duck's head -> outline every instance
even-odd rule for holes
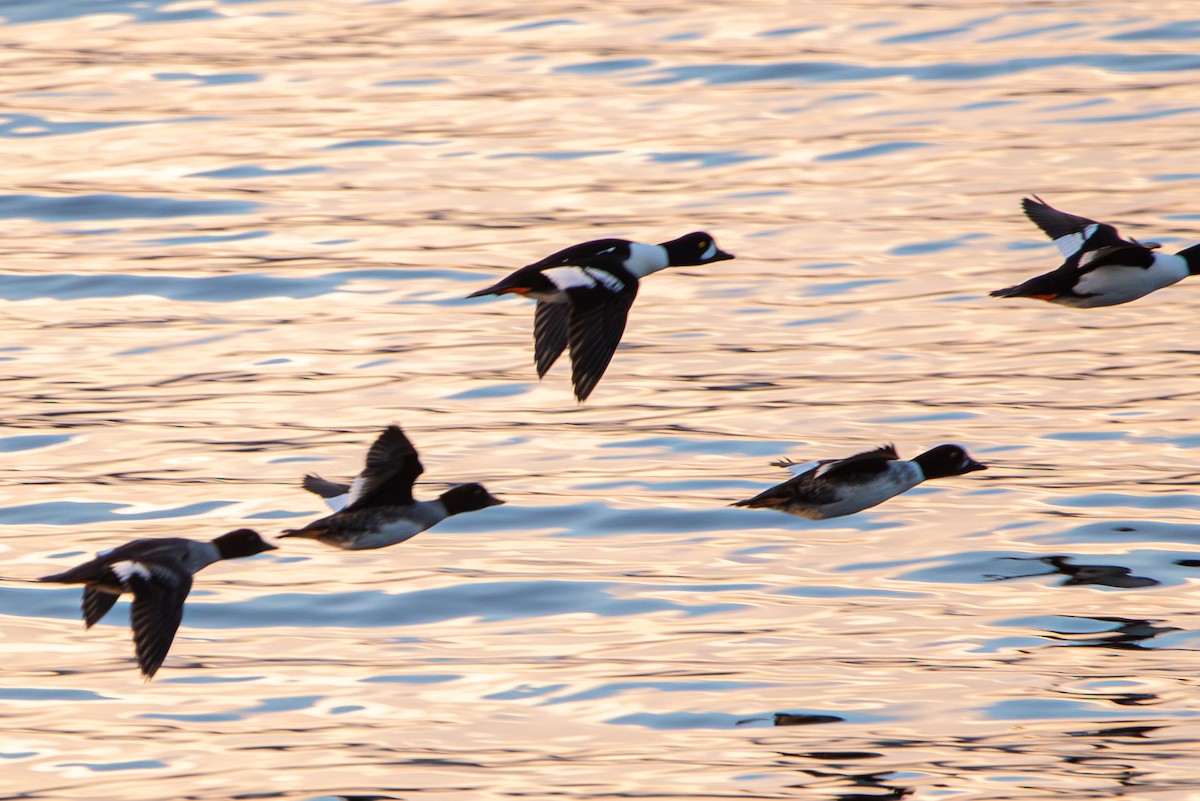
[[[441,495],[440,499],[447,511],[451,515],[480,510],[490,506],[501,505],[506,502],[489,493],[483,485],[478,483],[468,483],[451,488]]]
[[[667,251],[670,266],[691,266],[705,264],[717,261],[733,259],[734,255],[721,250],[717,246],[714,238],[706,232],[693,232],[673,240],[659,244]]]
[[[266,542],[256,531],[246,528],[231,531],[218,537],[212,541],[217,547],[222,559],[241,558],[255,555],[270,550],[276,550],[278,546]]]

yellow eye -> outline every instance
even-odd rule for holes
[[[699,249],[703,249],[707,248],[709,243],[706,241],[702,241],[698,243],[698,247]]]

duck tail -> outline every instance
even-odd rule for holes
[[[733,507],[756,508],[778,508],[784,504],[786,497],[780,494],[774,494],[770,490],[752,498],[737,501],[729,505]]]
[[[298,538],[317,539],[319,536],[319,532],[312,529],[292,529],[285,531],[277,536],[276,539],[291,538]]]

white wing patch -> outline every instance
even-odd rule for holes
[[[816,460],[810,462],[782,465],[792,476],[798,476],[809,471],[819,466],[820,462]]]
[[[1052,240],[1064,258],[1069,258],[1075,254],[1084,246],[1085,242],[1093,236],[1099,228],[1099,224],[1094,223],[1085,228],[1082,232],[1068,234]]]
[[[340,511],[350,504],[351,493],[347,493],[340,495],[322,499],[332,511]]]
[[[136,576],[144,580],[149,580],[152,576],[151,570],[145,565],[141,563],[133,561],[122,561],[111,564],[111,569],[121,582],[123,584],[127,583],[130,579]]]
[[[607,271],[593,267],[584,268],[571,266],[554,268],[543,271],[543,275],[550,279],[560,291],[565,291],[571,288],[593,288],[600,286],[609,291],[617,293],[625,288],[624,282]]]
[[[362,496],[365,486],[365,481],[361,476],[357,476],[352,480],[349,492],[344,495],[335,497],[342,500],[342,505],[345,506],[355,502]],[[326,499],[327,504],[331,506],[334,499]],[[335,511],[341,508],[337,507]]]
[[[598,283],[611,292],[618,293],[624,289],[625,285],[621,280],[609,273],[603,270],[595,268],[585,268],[584,272]]]
[[[569,266],[552,268],[543,271],[543,275],[551,280],[554,285],[560,290],[583,287],[590,288],[595,286],[596,281],[584,268]]]

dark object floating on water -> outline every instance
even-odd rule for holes
[[[839,722],[845,719],[835,715],[817,714],[774,713],[774,726],[786,726],[809,725]]]
[[[844,718],[834,715],[802,713],[773,713],[773,726],[793,726],[843,722]],[[755,717],[737,721],[735,725],[743,725],[767,720],[767,718],[759,717]]]

